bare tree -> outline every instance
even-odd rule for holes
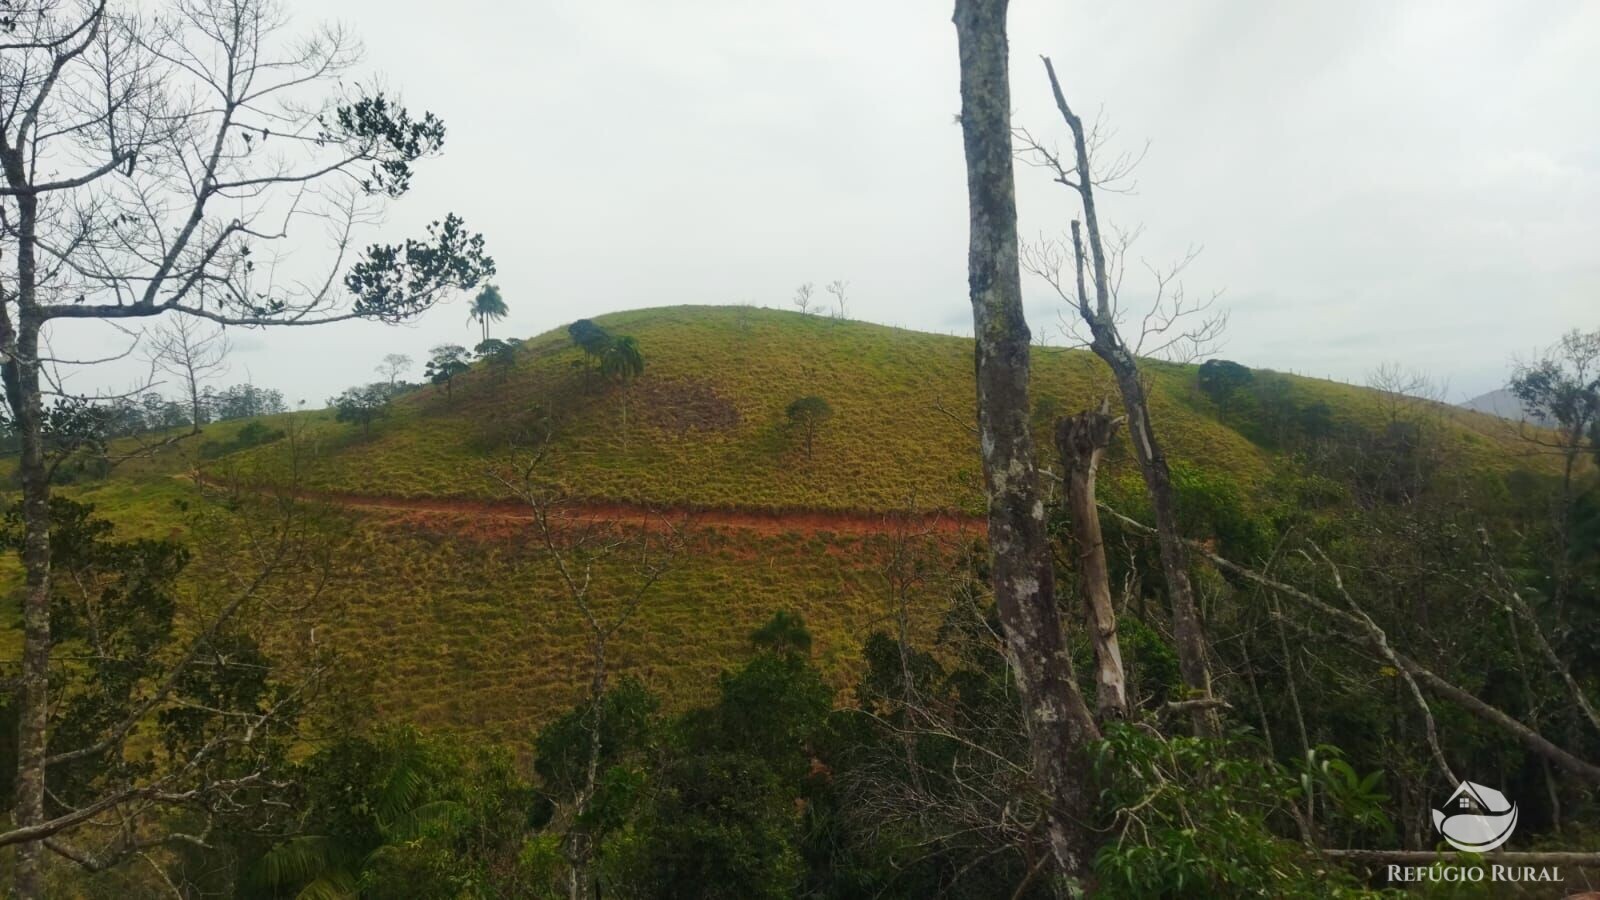
[[[411,369],[415,362],[408,354],[392,353],[384,356],[383,360],[376,368],[380,375],[384,376],[391,387],[395,385],[399,377]]]
[[[1130,439],[1154,509],[1161,562],[1170,600],[1181,675],[1192,699],[1200,701],[1192,708],[1196,733],[1215,736],[1219,730],[1212,693],[1206,643],[1187,569],[1186,550],[1178,527],[1170,469],[1150,416],[1146,384],[1141,376],[1137,355],[1153,335],[1160,339],[1159,349],[1196,348],[1214,341],[1226,320],[1213,314],[1194,326],[1179,325],[1186,319],[1208,313],[1215,298],[1195,304],[1184,297],[1178,277],[1194,255],[1167,269],[1150,268],[1156,284],[1156,297],[1132,346],[1121,335],[1117,299],[1121,277],[1121,260],[1130,239],[1120,238],[1113,256],[1102,234],[1094,192],[1126,174],[1128,163],[1114,164],[1108,172],[1095,173],[1091,159],[1091,135],[1066,101],[1049,58],[1043,61],[1057,106],[1073,137],[1073,156],[1066,160],[1024,135],[1024,151],[1055,174],[1055,180],[1076,193],[1084,219],[1072,221],[1070,256],[1062,244],[1033,249],[1027,259],[1030,271],[1049,282],[1090,330],[1089,348],[1110,367],[1122,398]]]
[[[806,282],[797,287],[796,291],[791,303],[797,307],[802,315],[807,314],[811,305],[814,292],[814,285],[810,282]]]
[[[1091,836],[1085,824],[1091,799],[1084,777],[1084,747],[1099,734],[1077,686],[1054,595],[1053,563],[1045,527],[1045,507],[1032,446],[1029,397],[1030,335],[1022,308],[1011,134],[1007,35],[1007,0],[956,0],[954,18],[959,44],[961,111],[969,200],[969,286],[974,319],[979,439],[988,499],[988,534],[995,599],[1018,684],[1036,774],[1047,796],[1046,819],[1053,857],[1062,875],[1075,878],[1088,867]]]
[[[208,328],[203,321],[190,316],[176,316],[163,321],[152,336],[151,349],[151,363],[181,381],[189,400],[193,433],[198,433],[207,419],[203,398],[202,385],[226,371],[230,343],[222,327]]]
[[[835,318],[842,321],[846,318],[847,310],[847,291],[849,283],[843,280],[834,280],[825,286],[826,291],[834,297],[837,309]]]
[[[1315,558],[1325,563],[1334,575],[1335,589],[1351,608],[1344,610],[1302,589],[1232,561],[1197,541],[1185,540],[1189,548],[1221,570],[1300,604],[1303,608],[1316,614],[1321,622],[1338,626],[1332,634],[1349,642],[1370,648],[1406,676],[1409,692],[1412,686],[1454,703],[1484,723],[1511,737],[1527,750],[1590,785],[1600,785],[1600,766],[1555,743],[1543,734],[1444,677],[1416,659],[1392,646],[1388,635],[1354,601],[1338,576],[1338,567],[1312,545]],[[1100,504],[1101,508],[1131,530],[1152,533],[1154,529]],[[1412,692],[1414,702],[1424,709],[1428,703]],[[1442,755],[1431,746],[1436,758]]]
[[[1572,519],[1578,494],[1575,481],[1582,458],[1600,448],[1600,330],[1588,333],[1572,330],[1536,359],[1518,363],[1509,387],[1525,410],[1552,426],[1550,433],[1519,423],[1518,432],[1524,441],[1543,452],[1557,454],[1562,462],[1562,476],[1552,515],[1556,546],[1552,596],[1554,608],[1561,612],[1571,588]]]
[[[1112,605],[1108,569],[1096,497],[1096,477],[1101,458],[1125,418],[1110,416],[1108,402],[1102,401],[1100,408],[1057,420],[1055,438],[1062,469],[1065,507],[1071,524],[1072,558],[1096,659],[1096,716],[1101,720],[1126,718],[1128,711],[1127,682],[1117,635],[1116,613]]]
[[[610,684],[610,647],[681,553],[687,523],[646,512],[636,524],[583,518],[571,509],[571,498],[545,476],[549,447],[548,439],[534,451],[514,451],[510,461],[489,476],[529,508],[539,548],[554,569],[567,602],[583,623],[589,651],[589,681],[583,703],[585,707],[583,726],[587,741],[584,777],[566,815],[564,852],[568,865],[568,894],[571,900],[586,900],[598,895],[593,869],[596,844],[585,821],[599,784],[605,696]]]
[[[481,240],[452,215],[430,227],[427,239],[370,246],[346,269],[359,228],[373,222],[383,203],[408,191],[415,163],[442,148],[444,125],[430,113],[416,119],[392,98],[347,77],[359,54],[355,37],[339,28],[324,28],[300,40],[283,39],[284,14],[272,0],[175,0],[158,15],[104,1],[23,0],[8,6],[0,53],[0,251],[12,268],[0,280],[0,376],[21,443],[18,463],[25,521],[22,672],[19,680],[17,778],[12,817],[19,846],[13,889],[24,900],[43,896],[42,842],[62,815],[128,802],[126,794],[109,795],[77,812],[53,814],[46,800],[46,771],[62,751],[50,749],[51,492],[44,449],[56,419],[46,412],[40,348],[46,324],[183,315],[236,326],[307,325],[361,318],[392,322],[413,317],[455,290],[469,288],[494,272]],[[325,268],[301,250],[320,234],[330,248]],[[299,240],[292,265],[287,259],[291,237]]]

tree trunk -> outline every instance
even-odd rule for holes
[[[38,367],[39,323],[32,318],[35,285],[34,230],[36,198],[25,195],[17,197],[20,213],[17,230],[18,322],[0,322],[0,346],[6,358],[2,373],[7,400],[13,412],[21,446],[18,465],[22,488],[25,536],[22,554],[25,588],[22,601],[23,635],[22,667],[18,687],[19,708],[15,788],[12,817],[14,827],[24,828],[45,822],[45,761],[48,743],[48,679],[51,648],[50,597],[50,484],[43,446],[43,410]],[[43,842],[35,841],[18,844],[13,889],[20,900],[43,898]]]
[[[1085,411],[1075,416],[1060,418],[1056,424],[1056,443],[1064,478],[1064,502],[1071,525],[1075,569],[1096,659],[1096,717],[1100,722],[1126,718],[1128,709],[1126,679],[1117,636],[1116,617],[1111,598],[1108,569],[1096,499],[1096,473],[1102,457],[1121,421],[1110,416],[1104,403],[1098,412]]]
[[[1160,557],[1172,607],[1173,627],[1180,672],[1186,688],[1193,698],[1207,698],[1212,695],[1211,678],[1206,656],[1206,644],[1187,568],[1187,557],[1176,517],[1174,495],[1170,472],[1164,453],[1156,439],[1148,411],[1148,402],[1136,363],[1118,339],[1105,353],[1098,332],[1093,348],[1113,368],[1129,423],[1130,436],[1153,508]],[[1208,707],[1194,710],[1193,721],[1196,735],[1215,736],[1221,731],[1216,710]]]
[[[1171,603],[1180,674],[1192,699],[1211,698],[1211,682],[1204,637],[1188,574],[1183,539],[1177,524],[1170,470],[1151,423],[1147,399],[1135,357],[1123,341],[1116,324],[1105,250],[1099,226],[1087,136],[1081,119],[1071,111],[1050,61],[1044,62],[1057,106],[1072,133],[1076,152],[1077,191],[1082,201],[1095,295],[1092,308],[1082,282],[1085,260],[1078,222],[1071,223],[1078,277],[1079,313],[1092,332],[1091,350],[1111,368],[1122,398],[1135,453],[1154,511],[1160,556]],[[1197,704],[1192,714],[1196,735],[1213,737],[1221,731],[1214,705]]]
[[[189,371],[188,382],[191,405],[192,420],[191,425],[191,433],[196,434],[200,432],[202,424],[201,419],[201,403],[197,380],[197,378],[192,367]]]
[[[961,68],[962,123],[969,195],[969,285],[974,316],[978,425],[988,500],[988,535],[996,602],[1023,706],[1035,771],[1047,798],[1047,830],[1057,867],[1067,878],[1081,876],[1089,865],[1093,838],[1085,746],[1098,732],[1073,679],[1072,665],[1053,594],[1053,571],[1029,428],[1028,380],[1030,336],[1022,309],[1012,155],[1006,26],[1007,0],[956,0],[955,13]]]
[[[592,664],[588,726],[588,743],[584,782],[574,802],[574,820],[566,836],[566,853],[569,865],[568,882],[568,900],[592,900],[597,892],[593,873],[594,839],[587,826],[579,821],[586,816],[597,787],[602,744],[604,704],[607,679],[606,640],[598,635],[592,642]]]

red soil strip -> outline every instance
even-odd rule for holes
[[[750,531],[767,536],[826,533],[859,535],[930,534],[981,536],[986,530],[985,518],[958,512],[915,514],[806,510],[774,511],[728,507],[696,508],[682,505],[654,506],[615,502],[576,501],[562,504],[551,516],[569,522],[602,522],[645,525],[668,522],[692,527]],[[506,520],[531,520],[532,514],[527,505],[513,500],[483,500],[440,498],[414,498],[305,490],[293,491],[293,497],[348,508],[404,513],[437,514]],[[270,487],[262,493],[274,493]]]

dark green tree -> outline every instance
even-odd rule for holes
[[[570,324],[567,330],[572,343],[584,351],[590,358],[598,360],[612,341],[612,336],[607,330],[588,319],[580,319]]]
[[[362,386],[348,388],[339,395],[328,400],[328,405],[336,411],[335,418],[337,422],[356,424],[361,427],[363,437],[370,437],[370,427],[373,422],[387,414],[390,400],[394,389],[386,382],[378,382]]]
[[[651,790],[652,803],[636,827],[636,837],[616,867],[640,895],[669,898],[786,898],[797,896],[805,879],[804,848],[808,798],[814,787],[811,760],[831,709],[834,694],[800,648],[810,643],[801,623],[795,618],[764,629],[769,644],[742,668],[721,678],[719,701],[712,707],[691,711],[680,718],[669,737],[668,754]]]
[[[1198,383],[1202,391],[1220,407],[1226,409],[1236,391],[1248,386],[1254,380],[1254,373],[1247,367],[1228,360],[1212,359],[1201,364],[1198,374]]]
[[[811,395],[796,399],[787,406],[785,413],[790,426],[798,431],[803,437],[807,459],[812,459],[815,438],[822,427],[833,415],[833,410],[830,404],[822,397]]]
[[[452,344],[435,346],[430,351],[430,357],[425,368],[425,374],[434,385],[443,384],[447,390],[447,398],[453,397],[453,382],[454,378],[470,369],[468,350],[460,345]]]
[[[512,339],[505,340],[491,338],[483,341],[474,347],[473,351],[477,358],[485,363],[497,378],[503,377],[515,366],[517,351],[521,344],[520,340]]]
[[[627,402],[632,383],[644,373],[645,362],[636,339],[631,336],[617,336],[606,345],[600,356],[600,369],[602,376],[620,388],[621,394],[622,423],[625,434],[627,426]]]

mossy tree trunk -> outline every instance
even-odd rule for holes
[[[988,531],[995,599],[1024,709],[1034,769],[1046,799],[1047,830],[1057,867],[1068,879],[1083,875],[1090,862],[1093,834],[1088,825],[1092,805],[1085,748],[1099,734],[1077,686],[1055,598],[1052,563],[1030,432],[1028,393],[1030,335],[1022,309],[1013,169],[1006,27],[1007,0],[957,0],[954,17],[960,50],[962,112],[970,212],[969,285],[974,318],[979,436],[988,498]]]

